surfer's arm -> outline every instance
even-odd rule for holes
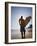
[[[19,19],[19,24],[21,24],[21,21]]]

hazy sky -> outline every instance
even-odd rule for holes
[[[28,16],[32,16],[32,8],[30,7],[11,7],[11,28],[14,29],[19,29],[20,27],[19,23],[19,19],[22,15],[24,19]],[[29,26],[31,24],[31,20],[28,25],[26,26]]]

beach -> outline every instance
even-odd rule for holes
[[[20,30],[11,30],[11,39],[22,39]],[[31,29],[27,31],[25,31],[25,39],[32,38],[32,29]]]

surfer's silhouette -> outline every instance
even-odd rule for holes
[[[24,22],[23,16],[21,16],[20,20],[19,18],[20,30],[22,38],[24,38],[25,38],[25,28],[23,24]],[[24,37],[23,37],[23,33],[24,33]]]
[[[22,38],[25,38],[25,28],[26,26],[29,22],[31,18],[31,16],[27,17],[24,21],[23,16],[21,16],[20,20],[19,18],[20,30]]]

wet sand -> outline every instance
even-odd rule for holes
[[[21,36],[21,32],[18,30],[13,31],[15,30],[11,31],[11,39],[22,39]],[[32,30],[29,30],[25,32],[25,39],[30,38],[32,38]]]

